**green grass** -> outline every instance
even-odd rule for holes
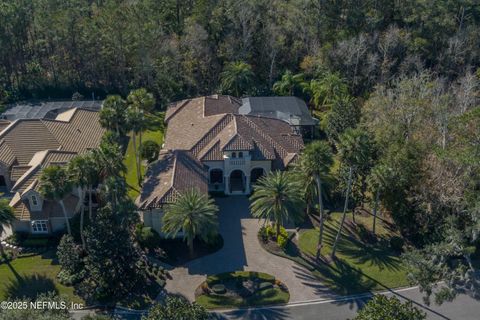
[[[133,145],[133,139],[131,139],[132,135],[130,133],[130,138],[125,155],[124,159],[124,163],[127,169],[126,177],[126,181],[129,187],[128,195],[129,195],[131,199],[135,200],[139,194],[141,189],[138,183],[137,178],[137,171],[135,163],[135,155]],[[151,140],[157,143],[161,146],[163,142],[163,132],[160,130],[155,131],[151,130],[148,130],[143,133],[142,138],[142,142],[146,141]],[[143,177],[146,168],[143,165],[141,169]],[[137,148],[141,147],[138,144],[139,140],[137,135]]]
[[[67,287],[60,284],[56,277],[60,269],[54,251],[49,251],[42,254],[18,258],[8,263],[4,263],[0,265],[0,300],[13,299],[26,297],[34,299],[40,293],[53,291],[60,295],[66,295],[71,300],[75,302],[83,302],[80,298],[74,294],[74,287]]]
[[[196,299],[196,303],[203,306],[208,309],[224,309],[244,307],[269,305],[282,304],[286,304],[289,300],[290,296],[288,292],[283,291],[277,288],[272,288],[270,289],[262,290],[245,299],[226,296],[214,295],[201,295]]]
[[[322,263],[316,264],[313,275],[334,291],[340,294],[354,294],[369,291],[376,291],[408,285],[405,269],[398,255],[389,247],[388,239],[395,234],[377,220],[377,234],[380,240],[374,244],[364,243],[358,233],[358,228],[351,223],[351,214],[349,214],[337,247],[337,259],[327,264]],[[331,254],[333,242],[339,227],[342,213],[332,213],[331,218],[325,223],[324,246],[322,252],[323,256],[327,257]],[[315,257],[319,231],[311,229],[301,233],[299,238],[298,247],[306,257]],[[371,229],[373,217],[357,216],[357,223],[366,227],[367,231]],[[296,256],[291,251],[291,255]]]
[[[208,294],[202,294],[196,297],[196,302],[208,309],[221,309],[245,307],[267,305],[284,304],[288,302],[290,297],[289,293],[277,287],[259,290],[252,295],[248,297]],[[202,287],[207,284],[210,289],[216,284],[223,284],[231,290],[236,290],[236,284],[240,281],[251,279],[257,279],[262,282],[269,282],[273,284],[276,282],[274,276],[265,273],[246,271],[238,271],[208,276],[206,281],[199,286]]]

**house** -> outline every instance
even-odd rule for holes
[[[39,192],[39,179],[42,169],[52,165],[66,165],[71,159],[77,155],[99,146],[104,129],[100,126],[98,112],[88,109],[74,108],[57,115],[55,119],[19,119],[12,122],[0,132],[0,187],[11,196],[10,205],[14,210],[16,220],[13,224],[13,230],[35,233],[48,233],[63,229],[64,221],[62,210],[57,203],[43,199]],[[80,203],[78,190],[74,190],[64,201],[69,216],[72,217],[76,212]]]
[[[31,101],[12,104],[7,106],[7,110],[2,113],[1,118],[5,120],[12,121],[20,119],[55,119],[57,115],[68,110],[76,108],[89,109],[96,111],[100,111],[103,101],[99,100],[76,100],[70,101],[41,101],[35,102]]]
[[[167,109],[165,117],[167,128],[164,145],[158,160],[151,165],[147,171],[141,193],[136,202],[142,213],[142,218],[145,224],[159,231],[163,205],[174,202],[183,191],[194,188],[204,192],[222,192],[228,195],[247,195],[251,193],[253,184],[262,176],[272,170],[282,170],[295,161],[303,147],[302,135],[295,133],[287,122],[269,117],[239,114],[238,110],[242,104],[240,100],[230,96],[215,95],[184,100],[173,104]]]
[[[318,119],[312,117],[305,102],[297,97],[291,96],[274,96],[272,97],[249,97],[242,99],[242,104],[239,110],[239,114],[245,114],[273,118],[285,121],[290,124],[295,132],[301,134],[305,137],[313,137],[315,127],[319,124]]]

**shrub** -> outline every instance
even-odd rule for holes
[[[426,314],[413,306],[412,302],[410,301],[403,303],[396,297],[392,297],[390,298],[383,295],[377,295],[372,299],[358,313],[354,320],[378,320],[383,319],[410,320],[421,320],[426,319]]]
[[[29,235],[28,233],[22,232],[14,232],[12,235],[8,236],[5,240],[6,242],[12,245],[19,246],[23,245],[22,244]]]
[[[45,238],[41,237],[43,238],[28,238],[23,242],[22,246],[26,247],[30,247],[37,248],[44,247],[48,246],[49,242],[49,238]]]
[[[390,246],[394,251],[398,252],[402,252],[403,250],[404,242],[403,238],[397,236],[393,236],[390,240]]]
[[[137,240],[142,248],[154,249],[158,247],[161,243],[161,239],[159,235],[155,230],[150,227],[145,227],[141,225],[139,225],[136,229],[136,236]]]
[[[14,259],[14,257],[12,253],[13,252],[7,251],[5,253],[0,256],[0,263],[6,263]]]
[[[273,288],[273,284],[270,282],[262,282],[258,287],[259,290],[261,290]]]
[[[267,243],[269,239],[267,232],[267,231],[266,227],[261,227],[259,231],[259,238],[260,238],[262,242]]]
[[[277,238],[277,244],[280,248],[284,249],[286,246],[289,240],[288,237],[288,235],[286,236],[282,234]]]
[[[154,161],[158,158],[160,150],[160,147],[156,142],[149,140],[146,141],[141,144],[140,149],[140,154],[143,160],[144,159],[145,159],[150,163]]]
[[[220,294],[218,295],[224,294],[226,293],[226,289],[224,285],[222,284],[216,284],[211,288],[212,290],[215,294]]]
[[[83,261],[81,257],[80,248],[74,241],[72,236],[66,235],[61,239],[59,246],[57,248],[57,254],[59,262],[63,270],[69,274],[72,275],[79,273],[83,268]]]

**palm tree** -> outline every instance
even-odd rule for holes
[[[115,143],[101,143],[98,149],[93,149],[93,157],[98,170],[99,176],[103,181],[108,177],[115,176],[119,176],[127,170],[123,162],[123,156],[119,145]]]
[[[170,237],[175,237],[178,233],[182,231],[184,240],[186,241],[191,255],[193,255],[193,240],[198,237],[205,241],[209,241],[213,235],[217,234],[218,230],[218,219],[217,215],[218,209],[213,200],[196,189],[191,189],[182,193],[173,204],[167,206],[164,216],[162,220],[163,224],[162,229],[165,234]]]
[[[281,171],[275,171],[268,174],[260,179],[254,187],[254,192],[250,199],[252,203],[250,207],[252,212],[253,217],[267,220],[276,224],[276,233],[277,239],[280,234],[280,227],[289,219],[298,221],[303,215],[304,201],[302,197],[302,193],[301,186],[293,179],[289,173]]]
[[[338,146],[338,148],[342,162],[342,164],[348,168],[347,189],[346,189],[344,206],[342,218],[340,226],[335,239],[331,254],[332,258],[335,256],[338,241],[342,232],[348,207],[348,203],[353,180],[353,175],[355,170],[365,165],[365,163],[369,162],[371,149],[369,138],[366,132],[359,128],[354,129],[349,127],[340,137]]]
[[[301,88],[304,81],[304,76],[302,73],[298,74],[294,74],[288,69],[282,76],[281,80],[276,82],[273,86],[273,90],[277,95],[288,96],[293,96],[299,88]]]
[[[147,116],[152,113],[156,102],[154,96],[150,93],[144,88],[141,88],[131,91],[128,96],[127,99],[128,106],[133,108],[137,110],[141,110]],[[139,131],[139,145],[142,145],[142,135],[143,131]]]
[[[221,84],[221,88],[222,92],[233,94],[237,97],[239,97],[251,88],[255,76],[250,65],[242,61],[238,61],[227,64],[220,76]]]
[[[323,141],[314,141],[306,147],[300,160],[300,168],[306,177],[312,177],[316,185],[316,193],[318,197],[319,211],[319,240],[318,242],[316,258],[319,259],[321,253],[324,227],[324,210],[323,201],[322,182],[325,177],[328,176],[331,167],[333,163],[333,157],[331,149],[327,142]]]
[[[4,230],[4,226],[9,225],[13,222],[15,218],[13,210],[9,205],[9,201],[6,199],[1,199],[0,202],[0,236],[3,234]],[[0,243],[0,256],[3,256],[4,254],[3,246]]]
[[[46,199],[53,201],[57,201],[62,209],[66,224],[67,228],[68,234],[71,235],[71,229],[69,220],[65,206],[64,202],[64,198],[72,191],[72,182],[69,178],[66,170],[62,167],[55,165],[43,169],[42,173],[39,180],[39,189],[42,196]]]
[[[99,120],[102,127],[115,132],[119,136],[124,132],[124,128],[126,123],[126,103],[120,96],[116,95],[109,95],[105,100],[99,114],[100,119]]]
[[[339,97],[348,95],[348,88],[338,74],[334,73],[325,73],[321,78],[317,79],[312,79],[304,88],[305,92],[309,93],[311,99],[311,103],[317,108],[321,106],[330,107],[335,100]]]
[[[136,146],[136,137],[135,134],[138,133],[139,137],[139,147],[142,146],[142,135],[144,130],[148,127],[149,121],[148,115],[152,112],[155,105],[155,97],[144,88],[141,88],[131,91],[127,97],[127,102],[129,110],[127,117],[129,121],[129,126],[133,133],[133,142]],[[140,162],[140,158],[138,155],[138,151],[135,145],[135,155],[137,163],[137,176],[139,180],[139,184],[141,181]]]
[[[146,124],[146,120],[143,111],[134,107],[130,106],[127,111],[127,118],[128,126],[132,132],[132,139],[134,151],[135,161],[136,166],[137,180],[140,185],[141,181],[141,166],[139,153],[139,149],[137,146],[137,142],[136,138],[139,133],[145,130]]]
[[[89,214],[90,222],[92,219],[92,187],[96,180],[98,172],[97,172],[95,164],[92,153],[88,153],[77,156],[70,161],[68,167],[68,173],[73,184],[80,188],[81,209],[80,222],[80,234],[82,242],[82,246],[85,251],[86,245],[83,232],[84,228],[84,216],[85,208],[84,201],[85,195],[88,190],[89,196]]]
[[[373,195],[374,199],[373,214],[373,225],[372,229],[374,236],[376,233],[376,223],[378,207],[381,193],[385,190],[388,184],[389,178],[390,180],[391,169],[383,163],[379,163],[372,169],[370,174],[367,179],[368,186]]]

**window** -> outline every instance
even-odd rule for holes
[[[33,206],[37,206],[38,205],[38,201],[36,196],[34,195],[31,196],[31,201]]]
[[[0,187],[5,187],[6,185],[5,177],[2,175],[0,175]]]
[[[243,152],[239,152],[239,158],[243,158]]]
[[[32,221],[32,233],[48,233],[48,231],[47,220],[34,220],[36,221]]]
[[[236,152],[232,152],[232,158],[236,158]]]
[[[219,183],[223,183],[223,171],[219,169],[212,169],[210,172],[210,183],[212,184]]]

